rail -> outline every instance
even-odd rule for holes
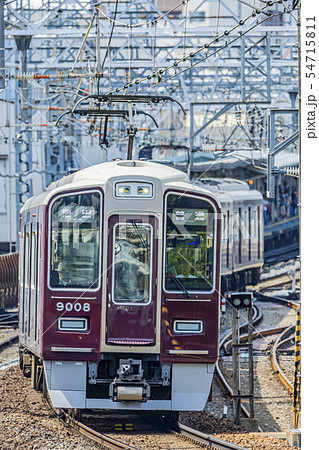
[[[9,346],[18,341],[19,337],[19,335],[17,334],[15,334],[13,335],[7,339],[0,341],[0,351],[1,351],[8,346]]]
[[[218,450],[248,450],[247,447],[243,447],[229,442],[224,441],[211,435],[204,433],[181,424],[177,424],[177,432],[184,437],[190,440],[203,446],[207,446],[210,448]]]
[[[287,388],[289,392],[293,393],[294,389],[292,384],[288,379],[281,368],[277,359],[277,351],[279,347],[287,342],[286,336],[291,334],[295,329],[294,325],[291,326],[286,328],[280,335],[277,339],[273,347],[272,354],[272,365],[278,376],[283,385]]]

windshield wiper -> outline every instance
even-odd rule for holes
[[[136,223],[135,220],[131,220],[130,222],[131,222],[133,226],[136,231],[136,233],[137,233],[141,243],[144,248],[147,248],[147,245],[141,233],[140,232]]]
[[[173,274],[169,272],[167,272],[168,275],[175,283],[180,289],[185,297],[186,298],[190,298],[190,294],[178,278]]]

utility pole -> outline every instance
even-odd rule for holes
[[[16,217],[17,223],[16,248],[18,251],[19,241],[19,222],[20,210],[26,201],[32,194],[32,180],[24,178],[32,168],[32,144],[31,140],[32,136],[31,128],[28,126],[30,123],[30,112],[29,101],[28,84],[26,76],[27,72],[27,52],[30,46],[31,40],[31,36],[25,35],[15,37],[16,44],[19,52],[20,66],[20,77],[18,89],[19,97],[16,94],[16,117],[19,117],[21,126],[17,129],[21,131],[17,134],[15,141],[16,161],[16,171],[19,175],[16,182]]]

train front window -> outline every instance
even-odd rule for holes
[[[213,285],[214,257],[214,235],[215,211],[213,206],[206,200],[189,196],[176,194],[168,194],[167,199],[166,233],[165,268],[165,287],[166,291],[179,291],[186,293],[189,291],[212,291],[214,287]]]
[[[152,225],[136,223],[134,219],[124,224],[116,224],[114,232],[113,257],[113,301],[116,303],[134,303],[147,304],[150,300],[151,264],[152,238]]]
[[[53,204],[51,210],[51,230],[50,283],[50,287],[54,288],[71,289],[96,289],[99,285],[100,235],[100,194],[96,192],[91,193],[75,194],[58,198]]]

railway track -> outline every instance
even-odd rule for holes
[[[186,449],[189,450],[199,448],[207,448],[219,450],[247,450],[247,447],[243,447],[220,439],[206,433],[201,432],[192,428],[179,423],[171,427],[160,420],[150,429],[148,420],[148,427],[143,431],[148,441],[153,439],[152,435],[157,436],[161,432],[161,442],[169,439],[169,447],[164,442],[162,448],[160,443],[156,448]],[[145,444],[141,447],[137,444],[128,444],[120,441],[121,436],[117,439],[110,435],[89,426],[74,418],[69,412],[65,417],[64,421],[66,425],[71,427],[83,437],[106,449],[115,450],[133,450],[146,449]],[[126,434],[126,440],[128,437],[135,442],[135,435],[131,430],[130,435]],[[187,447],[182,446],[181,441],[187,441]],[[48,402],[51,409],[58,416],[56,412]],[[94,415],[96,420],[98,416]],[[152,424],[155,421],[153,417]],[[142,430],[137,432],[141,434]]]
[[[8,338],[0,341],[0,353],[17,342],[19,338],[19,334],[13,334]],[[13,366],[18,364],[19,360],[19,358],[14,358],[6,361],[0,362],[0,370],[2,371],[7,369]]]
[[[80,434],[84,437],[97,444],[102,445],[102,447],[111,450],[139,450],[135,447],[133,447],[111,437],[97,431],[85,425],[79,421],[73,418],[69,415],[66,415],[66,423],[74,429]]]
[[[0,341],[0,352],[5,348],[13,344],[18,341],[19,337],[19,334],[14,334],[8,338]]]
[[[253,337],[254,339],[271,335],[279,335],[272,348],[271,355],[271,363],[274,370],[283,386],[287,389],[289,393],[293,393],[293,387],[291,383],[280,366],[277,356],[278,349],[291,341],[291,337],[287,338],[295,331],[295,325],[291,326],[286,326],[274,327],[254,332]],[[299,303],[277,296],[271,296],[258,292],[257,295],[258,299],[282,304],[288,307],[296,310],[300,307]],[[219,360],[216,364],[216,370],[218,378],[223,388],[229,396],[233,397],[233,391],[225,376],[222,371]],[[227,355],[231,349],[232,341],[232,333],[230,330],[220,342],[220,355]],[[245,322],[240,328],[241,335],[240,338],[240,343],[243,343],[248,340],[248,334],[243,332],[247,331],[248,322]],[[262,315],[258,308],[254,305],[253,324],[255,327],[262,319]],[[245,417],[249,418],[249,412],[245,406],[241,402],[241,411],[244,416]],[[260,426],[258,430],[262,431]]]
[[[6,311],[5,309],[1,308],[0,313],[0,329],[6,328],[10,328],[11,327],[15,329],[19,327],[19,322],[18,313],[13,311]]]

